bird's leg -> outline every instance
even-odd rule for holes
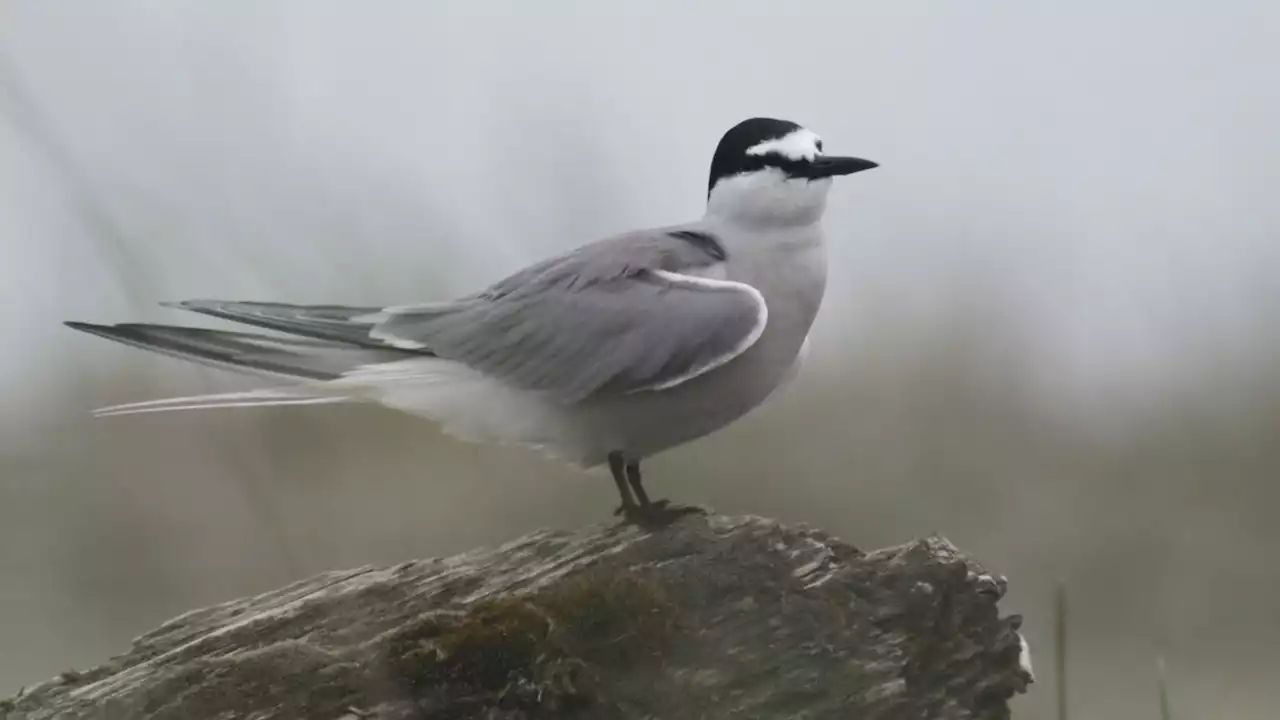
[[[626,478],[631,488],[640,507],[646,507],[652,505],[642,485],[642,480],[638,461],[633,461],[625,465]]]
[[[625,463],[626,480],[639,503],[629,510],[623,508],[627,522],[650,528],[666,526],[685,515],[703,513],[701,509],[695,507],[671,505],[667,499],[651,501],[643,487],[638,460]]]
[[[625,468],[625,462],[620,452],[613,452],[608,455],[609,466],[622,501],[622,505],[613,514],[629,516],[637,510],[638,506],[629,486]]]

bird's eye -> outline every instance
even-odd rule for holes
[[[823,144],[822,140],[817,140],[815,143],[816,148],[819,153],[823,152]]]

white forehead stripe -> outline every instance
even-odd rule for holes
[[[746,150],[748,155],[762,155],[770,153],[776,153],[792,160],[812,160],[820,153],[818,146],[820,139],[813,131],[801,127],[782,137],[760,143]]]

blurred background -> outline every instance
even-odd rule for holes
[[[836,183],[827,219],[832,274],[809,365],[796,386],[731,429],[648,463],[652,490],[680,501],[818,525],[867,550],[938,531],[1012,582],[1004,610],[1023,613],[1041,681],[1015,707],[1024,719],[1051,716],[1052,586],[1062,578],[1071,596],[1071,704],[1079,717],[1155,717],[1157,654],[1166,657],[1172,703],[1179,718],[1273,718],[1280,678],[1276,502],[1280,495],[1280,211],[1280,103],[1271,78],[1280,63],[1280,6],[1264,2],[885,3],[805,2],[340,2],[268,0],[0,1],[0,296],[6,339],[0,374],[0,694],[125,650],[131,638],[183,610],[258,592],[320,570],[454,553],[544,527],[573,527],[607,519],[615,488],[521,451],[462,445],[416,419],[371,407],[310,407],[90,419],[90,409],[110,403],[248,387],[253,381],[114,345],[61,327],[61,320],[219,323],[155,306],[160,301],[196,297],[392,305],[472,291],[535,259],[623,229],[684,221],[702,213],[709,156],[724,129],[753,114],[789,117],[818,131],[831,151],[876,159],[881,169]]]

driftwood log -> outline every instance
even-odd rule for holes
[[[500,547],[452,557],[326,573],[265,594],[187,613],[137,639],[129,651],[88,672],[64,674],[0,705],[3,720],[58,718],[185,719],[515,719],[558,718],[685,720],[805,718],[913,719],[1008,718],[1008,700],[1033,680],[1018,616],[1000,618],[996,607],[1006,585],[938,536],[867,553],[818,531],[753,517],[692,516],[655,533],[629,527],[601,526],[574,532],[538,532]]]

